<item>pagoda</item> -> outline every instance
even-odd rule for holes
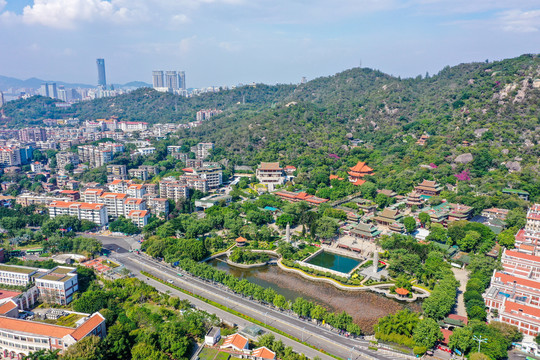
[[[355,185],[359,186],[366,182],[362,178],[368,175],[374,175],[374,173],[373,169],[368,166],[367,166],[365,162],[360,162],[360,161],[353,167],[351,167],[349,173],[348,171],[349,177],[349,181]]]
[[[417,192],[413,190],[409,195],[406,201],[406,203],[407,207],[411,207],[416,206],[419,208],[421,208],[423,204],[422,200],[420,196]]]

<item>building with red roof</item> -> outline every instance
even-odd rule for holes
[[[289,192],[291,191],[280,190],[273,194],[281,198],[290,202],[296,202],[305,201],[314,205],[319,205],[330,200],[326,199],[320,198],[316,196],[307,194],[306,192]]]
[[[98,312],[87,317],[78,327],[74,328],[43,323],[15,318],[8,316],[15,314],[12,309],[7,309],[13,305],[5,304],[0,307],[0,340],[2,345],[0,345],[0,354],[5,358],[14,358],[21,359],[32,352],[42,350],[60,350],[61,353],[69,347],[87,336],[94,335],[104,338],[106,334],[105,318]]]
[[[272,360],[276,359],[276,353],[265,347],[259,347],[261,348],[254,349],[251,354],[252,358],[256,360]]]
[[[64,215],[76,216],[78,219],[91,221],[100,226],[108,224],[108,220],[107,209],[104,204],[58,201],[54,201],[48,205],[49,217],[53,218],[57,216]]]
[[[538,335],[540,328],[540,256],[537,256],[515,250],[508,250],[504,249],[501,259],[503,271],[494,270],[491,280],[490,286],[483,295],[486,306],[492,313],[496,309],[498,313],[498,321],[504,322],[516,326],[523,334],[534,336]]]
[[[280,167],[279,162],[262,162],[256,170],[256,177],[260,183],[266,185],[268,191],[273,191],[277,185],[282,185],[286,182],[286,178],[284,169]]]
[[[221,346],[222,349],[232,349],[240,352],[249,353],[249,340],[245,337],[237,333],[236,333],[225,338],[224,342]]]
[[[367,166],[365,162],[361,162],[359,161],[355,166],[351,167],[349,172],[348,173],[349,177],[349,181],[355,185],[359,186],[365,183],[364,177],[374,175],[374,170],[368,166]]]

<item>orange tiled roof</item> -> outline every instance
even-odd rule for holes
[[[519,314],[523,312],[525,314],[531,315],[535,317],[540,318],[540,308],[532,307],[524,304],[520,304],[510,301],[506,301],[504,304],[505,309],[505,313],[515,313]],[[531,319],[530,321],[537,321],[532,319]]]
[[[531,255],[516,251],[510,250],[506,250],[505,253],[506,256],[521,258],[521,259],[528,260],[535,262],[540,262],[540,258],[539,256]]]
[[[14,331],[56,338],[60,339],[67,335],[71,334],[74,330],[71,328],[59,326],[41,323],[25,320],[11,318],[0,316],[0,328]]]
[[[246,242],[248,240],[243,237],[238,237],[236,240],[237,244],[238,243]]]
[[[265,347],[261,347],[254,350],[253,349],[252,356],[259,358],[267,359],[271,360],[275,359],[276,355],[274,352],[269,349]]]
[[[146,210],[131,210],[128,215],[130,217],[145,217],[148,213],[148,211]]]
[[[368,173],[373,171],[373,169],[368,166],[367,166],[365,162],[361,162],[359,161],[356,165],[350,168],[351,171],[353,172],[364,173]]]
[[[330,175],[329,178],[331,180],[337,179],[338,180],[345,180],[337,175]]]
[[[106,319],[99,313],[95,313],[85,322],[77,328],[71,334],[72,337],[77,341],[81,339],[87,335],[93,330],[102,322]]]
[[[16,303],[13,301],[11,300],[7,302],[0,306],[0,314],[5,314],[10,311],[18,307]]]
[[[106,192],[99,196],[103,198],[108,197],[113,197],[118,199],[122,199],[127,197],[127,194],[121,193]]]
[[[239,334],[235,334],[228,336],[225,340],[222,346],[225,347],[233,347],[240,350],[246,348],[246,347],[248,343],[248,339]]]
[[[260,166],[259,167],[260,170],[282,170],[280,166],[279,167],[279,162],[261,162]]]
[[[359,186],[360,186],[366,182],[366,180],[356,179],[353,181],[350,182],[354,184],[352,185]]]
[[[407,289],[403,288],[396,288],[395,290],[398,295],[402,295],[404,296],[410,293],[409,292]]]
[[[93,210],[97,210],[101,209],[106,205],[102,204],[76,202],[54,201],[48,206],[50,207],[63,208],[75,207],[79,207],[80,209]]]

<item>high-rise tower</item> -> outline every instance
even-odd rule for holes
[[[180,71],[178,72],[179,82],[179,88],[183,90],[186,90],[186,84],[185,71]]]
[[[178,71],[166,71],[165,74],[165,87],[166,87],[174,91],[179,89],[179,78],[177,72]]]
[[[157,71],[153,71],[152,73],[153,81],[153,87],[156,88],[163,88],[164,86],[164,78],[163,71],[161,70]]]
[[[98,86],[104,88],[106,88],[106,78],[105,67],[105,63],[104,59],[97,59],[96,61],[97,65],[98,75]]]

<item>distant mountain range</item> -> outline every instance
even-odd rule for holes
[[[79,83],[68,83],[60,81],[46,80],[35,78],[30,78],[26,80],[23,80],[11,77],[3,76],[0,75],[0,91],[5,91],[10,88],[30,88],[37,89],[44,83],[50,83],[54,82],[58,85],[62,85],[68,88],[92,88],[97,87],[94,85],[85,84]],[[134,81],[124,84],[113,84],[114,88],[131,87],[151,87],[151,84],[146,83],[141,81]]]

